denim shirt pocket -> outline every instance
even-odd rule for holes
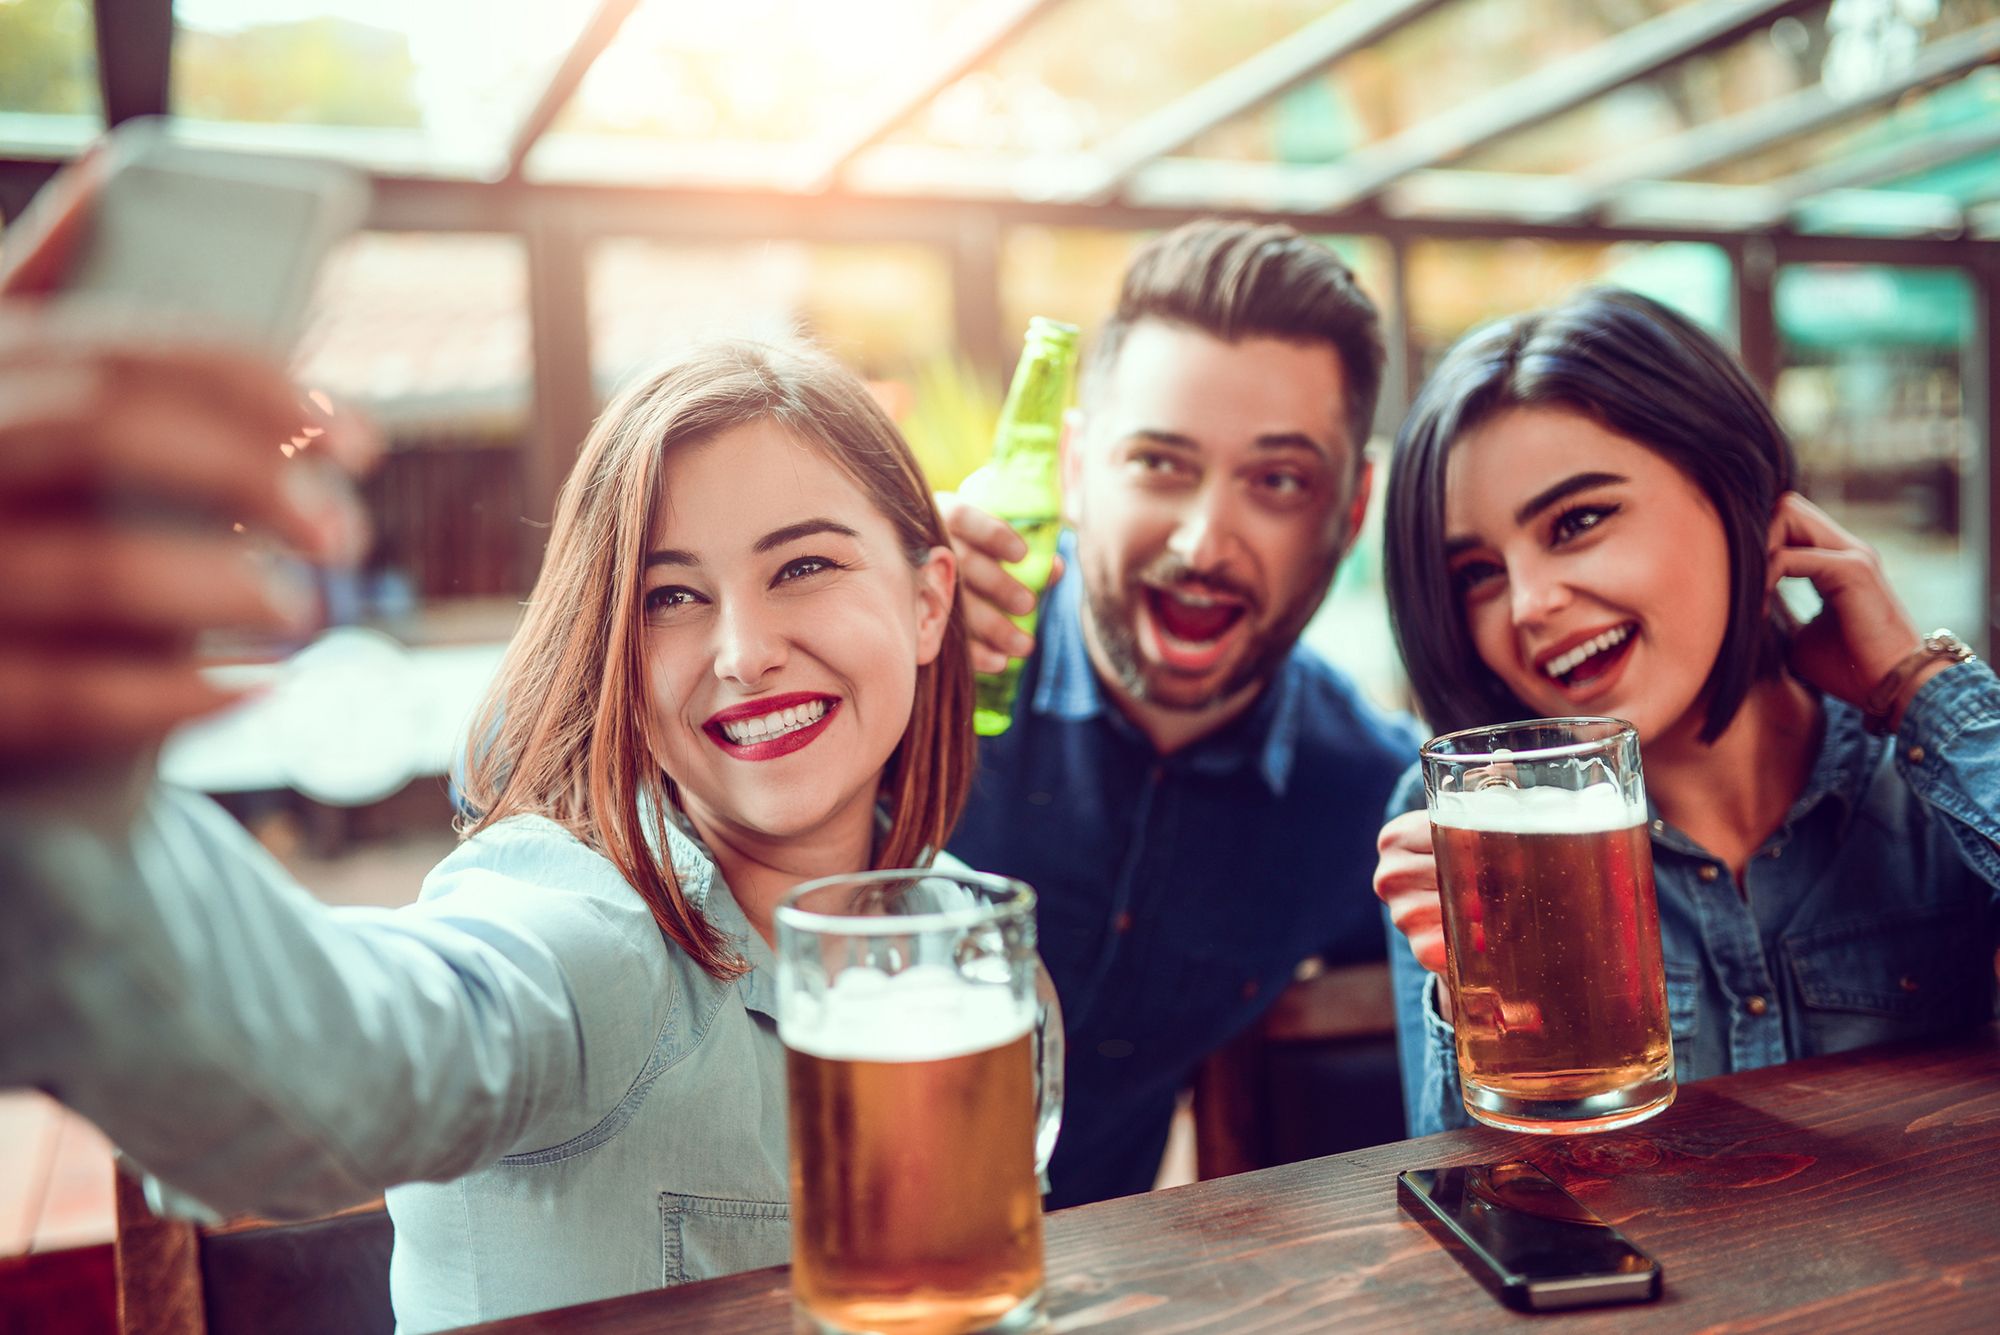
[[[1802,1003],[1800,1055],[1835,1052],[1869,1043],[1912,1037],[1991,1018],[1993,999],[1992,953],[1978,913],[1968,907],[1953,907],[1849,922],[1786,936],[1784,946]]]
[[[1676,1079],[1693,1079],[1694,1042],[1699,1032],[1699,1003],[1702,986],[1702,971],[1698,965],[1679,965],[1669,962],[1665,966],[1665,983],[1670,1033],[1674,1049]]]
[[[663,1230],[663,1284],[670,1286],[782,1263],[790,1258],[790,1211],[786,1201],[747,1201],[660,1192],[659,1204]]]

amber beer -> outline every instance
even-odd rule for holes
[[[1605,779],[1578,787],[1534,783],[1533,761],[1512,756],[1483,775],[1489,782],[1432,792],[1431,817],[1445,919],[1456,1046],[1465,1105],[1477,1119],[1513,1129],[1566,1132],[1605,1129],[1639,1120],[1669,1105],[1674,1093],[1671,1040],[1643,789],[1620,784],[1602,763],[1590,774]],[[1571,779],[1579,772],[1574,757],[1565,757]]]
[[[812,1313],[842,1329],[944,1335],[988,1329],[1042,1287],[1041,1206],[1033,1165],[1034,1098],[1029,1040],[1026,1033],[1000,1047],[931,1061],[846,1061],[792,1051],[788,1058],[793,1146],[794,1291]]]

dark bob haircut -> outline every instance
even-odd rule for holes
[[[1446,567],[1444,519],[1447,454],[1462,436],[1503,410],[1523,405],[1568,408],[1656,452],[1686,475],[1706,496],[1721,518],[1731,564],[1730,610],[1724,642],[1703,687],[1708,707],[1701,740],[1712,741],[1729,725],[1754,681],[1780,669],[1793,624],[1781,603],[1765,598],[1768,529],[1781,495],[1794,487],[1797,470],[1793,447],[1755,385],[1730,353],[1693,322],[1665,306],[1629,291],[1596,287],[1543,311],[1518,316],[1476,330],[1451,349],[1422,390],[1393,447],[1385,505],[1385,578],[1392,625],[1422,715],[1439,731],[1497,723],[1534,714],[1479,660]]]

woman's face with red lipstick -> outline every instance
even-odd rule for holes
[[[1445,515],[1449,566],[1474,645],[1485,664],[1525,703],[1543,715],[1611,715],[1633,722],[1645,743],[1702,722],[1697,706],[1722,644],[1729,616],[1730,565],[1721,519],[1703,491],[1661,455],[1577,412],[1556,406],[1505,409],[1457,439],[1447,462]]]
[[[646,653],[654,752],[698,829],[733,839],[804,839],[843,821],[870,830],[880,777],[911,716],[917,669],[937,656],[951,606],[954,566],[949,550],[935,549],[922,566],[912,566],[890,522],[824,449],[771,422],[758,420],[668,455],[642,579]]]

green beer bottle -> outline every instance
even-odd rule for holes
[[[1026,541],[1029,553],[1021,561],[1008,564],[1007,570],[1040,597],[1048,582],[1060,533],[1059,439],[1075,371],[1078,327],[1038,316],[1032,318],[996,430],[992,458],[963,481],[958,494],[968,503],[1006,520]],[[978,674],[975,679],[975,732],[983,737],[1007,731],[1022,663],[1011,659],[1000,674]],[[1031,634],[1037,620],[1037,611],[1013,620]]]

